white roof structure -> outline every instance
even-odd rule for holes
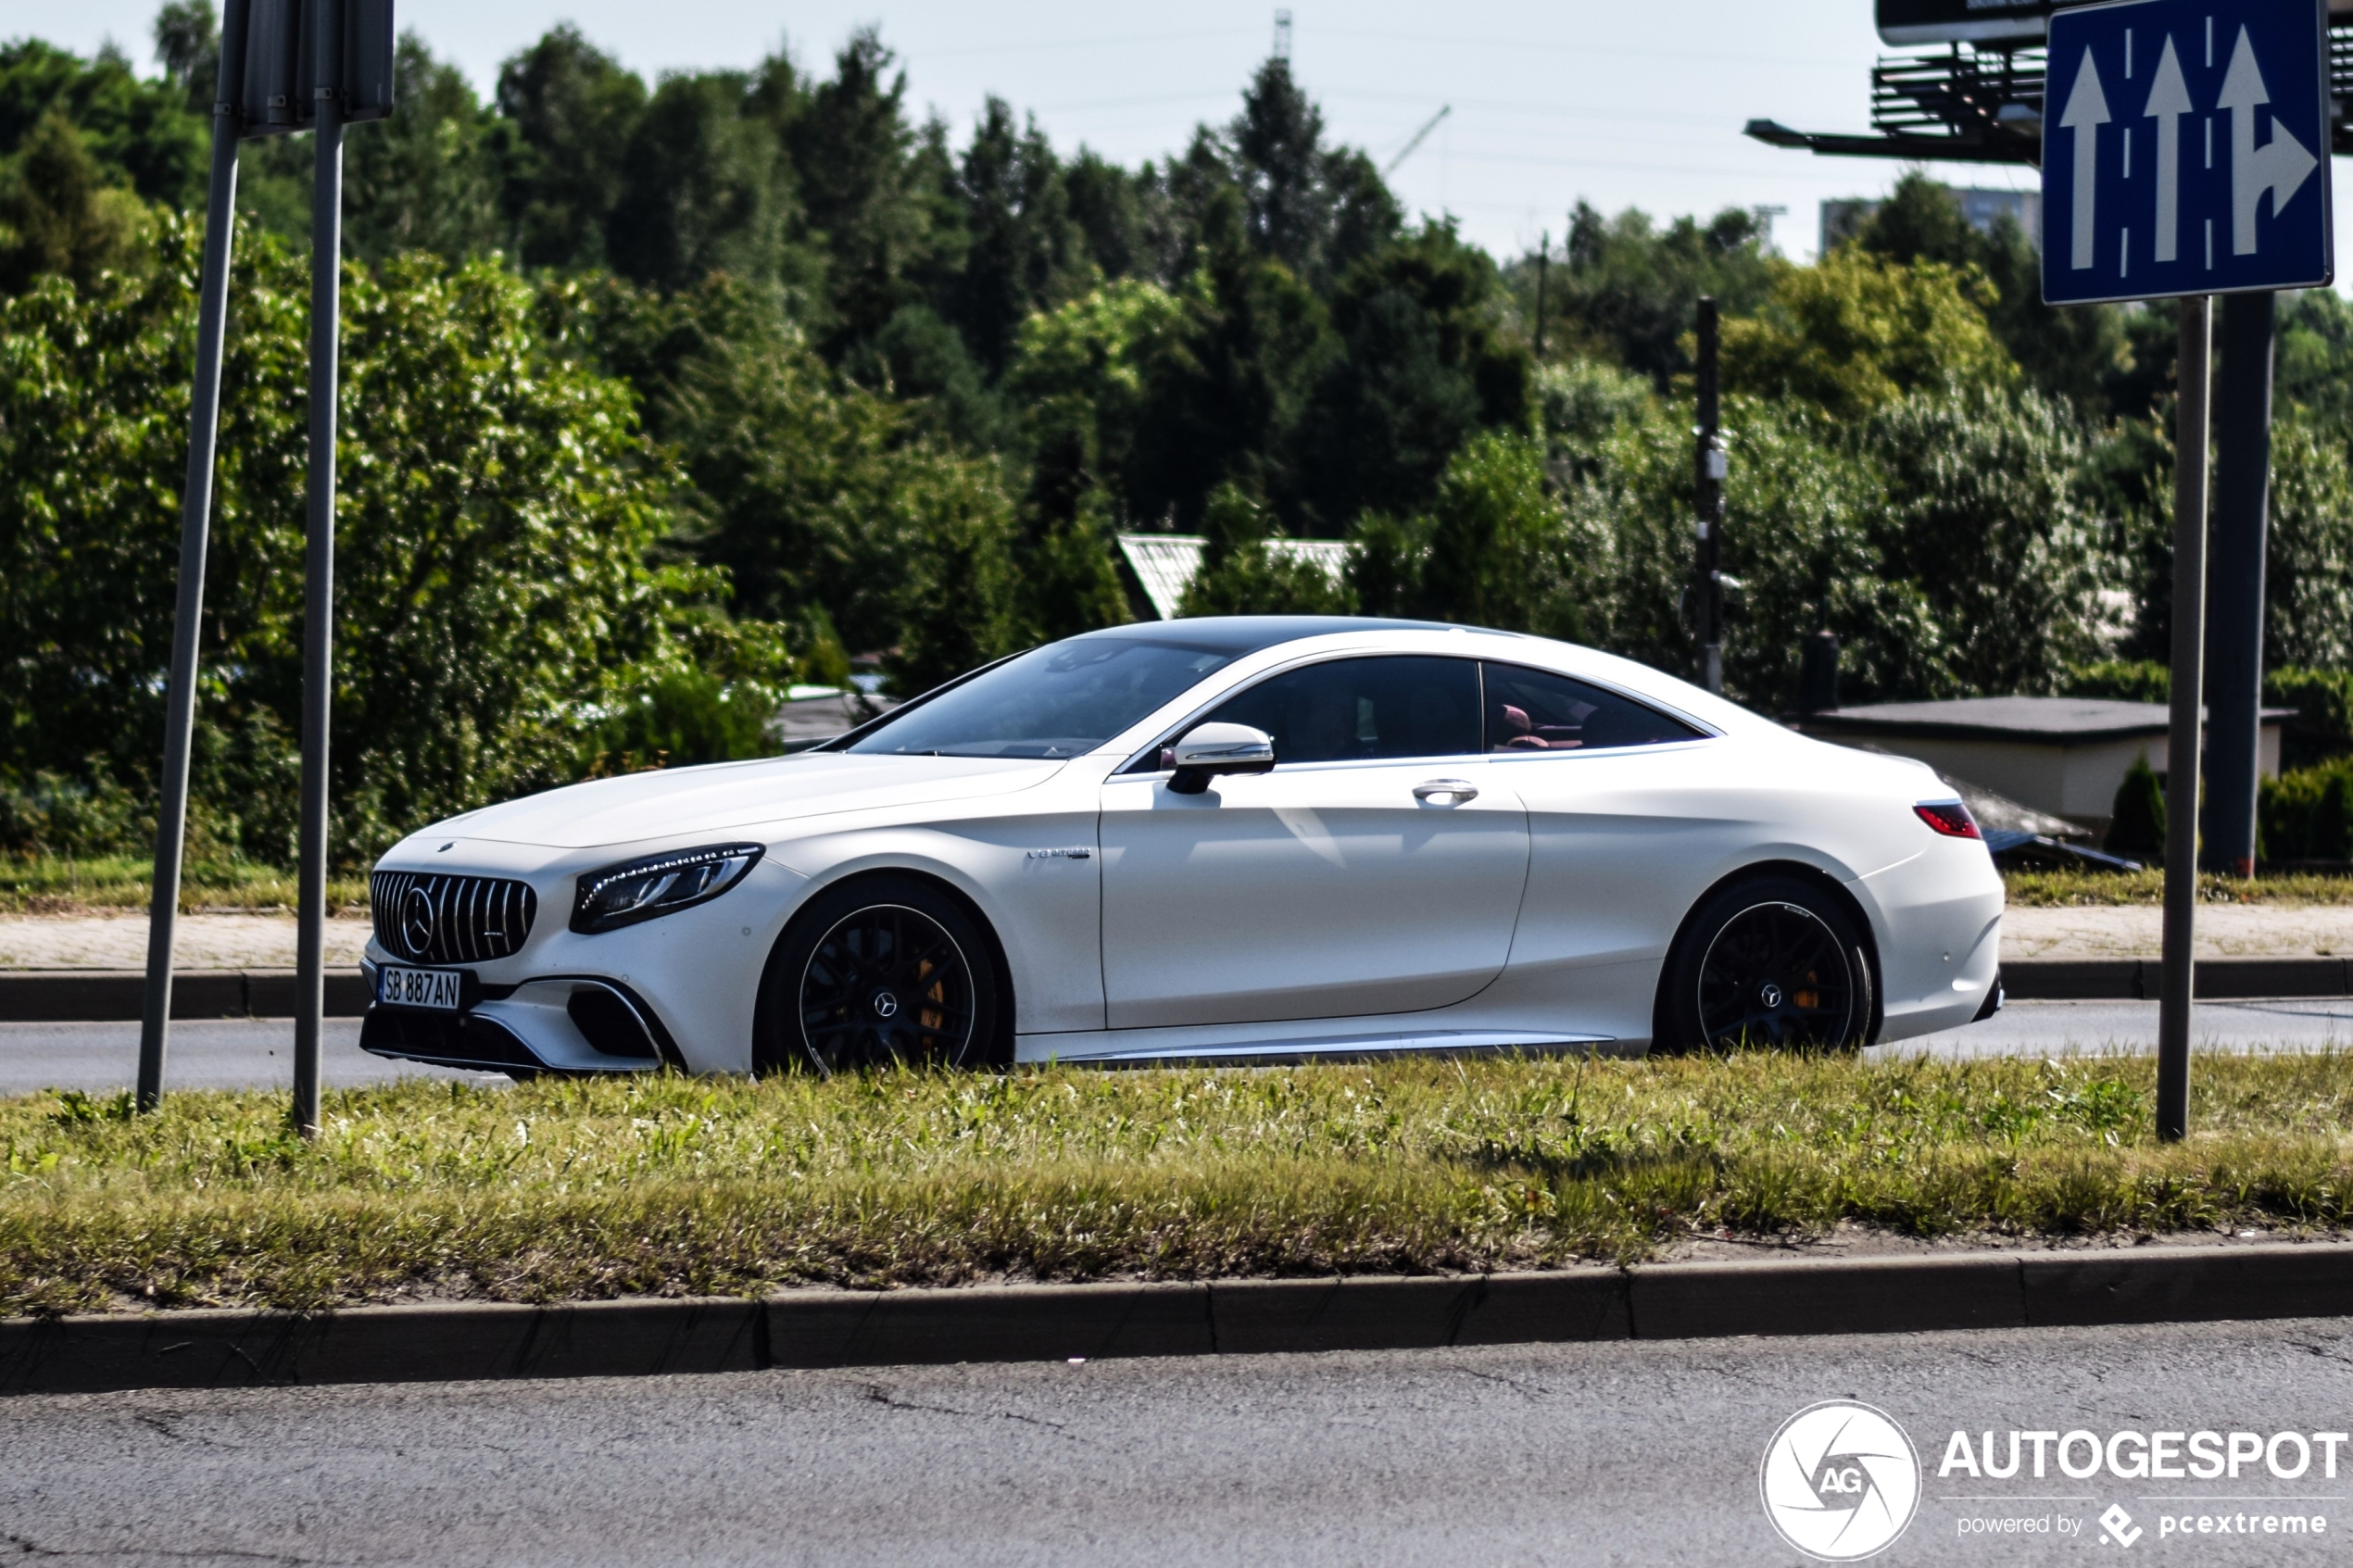
[[[1118,547],[1157,616],[1164,621],[1176,618],[1186,591],[1200,570],[1207,542],[1203,536],[1152,533],[1123,533],[1116,536]],[[1316,565],[1336,583],[1341,582],[1349,547],[1343,541],[1268,539],[1268,548],[1278,556]]]

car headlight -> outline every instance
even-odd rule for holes
[[[602,869],[581,876],[569,928],[579,935],[598,934],[667,915],[719,897],[739,882],[764,854],[763,847],[757,844],[729,844],[648,857]]]

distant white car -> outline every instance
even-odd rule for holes
[[[1043,646],[972,673],[808,753],[590,782],[457,816],[398,843],[374,871],[364,1047],[381,1055],[517,1072],[837,1070],[893,1060],[940,1064],[1276,1059],[1424,1049],[1853,1046],[1961,1025],[1996,1008],[2002,884],[1966,809],[1925,765],[1818,743],[1641,664],[1548,640],[1432,623],[1320,618],[1231,618],[1127,625]]]

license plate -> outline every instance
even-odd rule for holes
[[[380,970],[378,1001],[387,1006],[455,1012],[460,1010],[463,971],[410,968],[385,964]]]

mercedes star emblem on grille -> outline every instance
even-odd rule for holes
[[[409,887],[402,902],[400,931],[410,956],[421,958],[428,955],[434,931],[434,912],[432,900],[421,884]]]

